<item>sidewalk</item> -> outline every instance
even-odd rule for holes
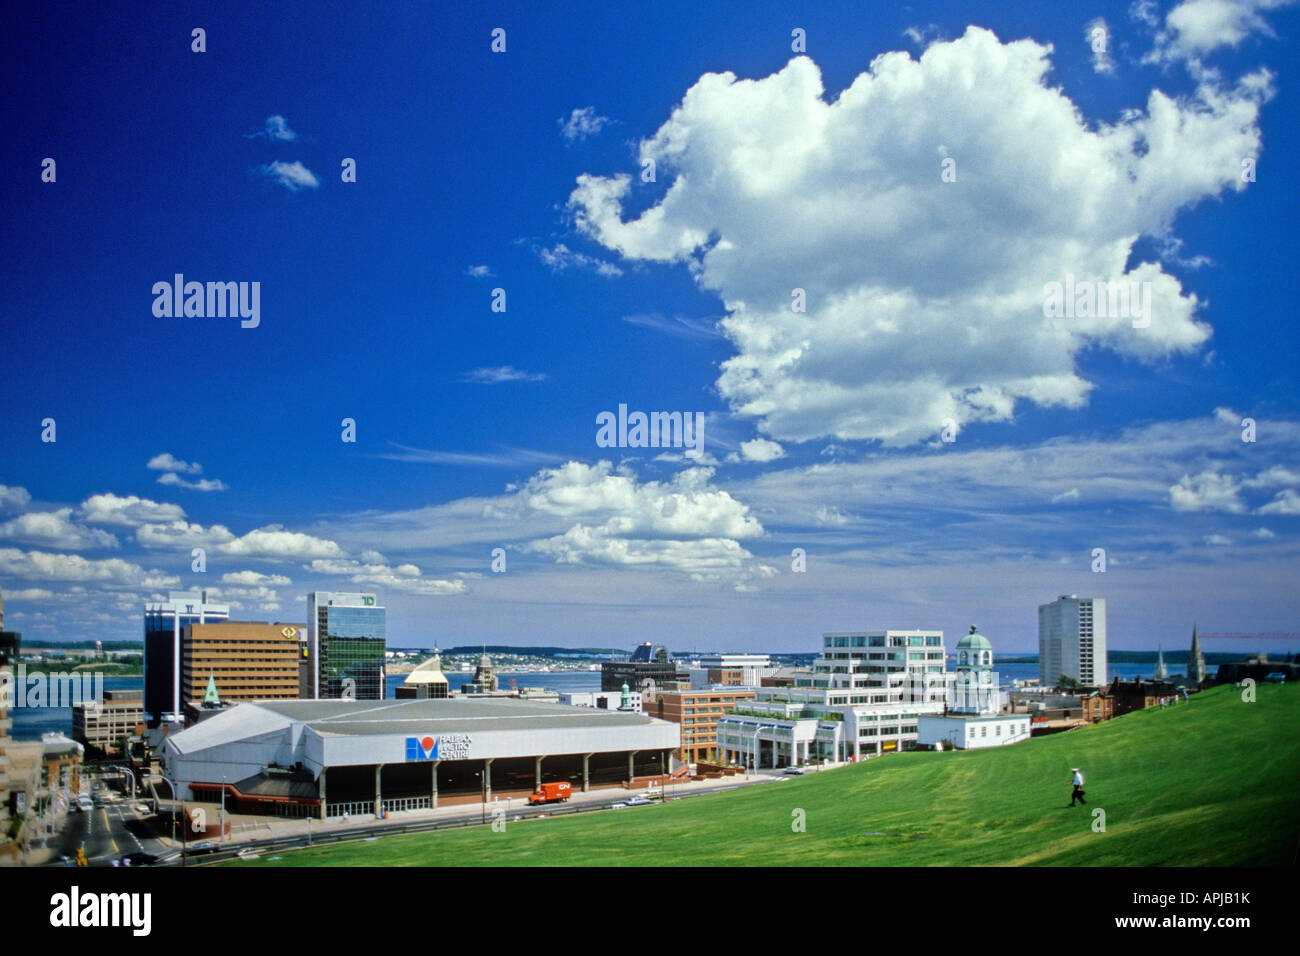
[[[312,835],[343,832],[347,830],[443,821],[483,813],[483,802],[474,802],[429,809],[389,812],[386,820],[377,819],[373,813],[347,817],[333,817],[326,819],[286,818],[227,814],[232,831],[227,838],[197,837],[224,847],[234,847],[248,842],[308,835],[309,828]],[[775,780],[784,776],[780,770],[763,770],[715,780],[701,780],[671,784],[667,789],[667,796],[674,798]],[[586,792],[575,791],[566,805],[580,805],[647,795],[648,791],[610,787]],[[488,802],[486,812],[489,822],[495,807],[505,807],[509,817],[527,806],[525,798],[514,797],[508,801],[503,799]],[[202,806],[207,810],[209,822],[219,819],[219,805],[186,803],[188,807]],[[180,840],[172,841],[169,832],[155,837],[164,846],[180,850]],[[810,768],[808,774],[818,772]]]

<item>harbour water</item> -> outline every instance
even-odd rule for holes
[[[542,688],[563,693],[600,690],[600,671],[513,672],[498,672],[499,685],[504,689],[528,687]],[[9,711],[12,722],[11,736],[17,740],[38,740],[44,732],[58,732],[66,734],[71,733],[72,711],[70,706],[54,708],[15,708]],[[1039,676],[1037,663],[1009,663],[994,666],[1004,685],[1016,680],[1035,679]],[[1148,663],[1110,664],[1109,677],[1119,676],[1125,679],[1141,676],[1150,679],[1154,666]],[[105,677],[102,684],[105,690],[143,688],[143,677]],[[452,671],[445,674],[453,693],[472,680],[472,673]],[[395,690],[405,675],[392,675],[387,682],[387,697],[395,698]]]
[[[16,707],[7,712],[12,720],[11,737],[21,741],[39,740],[44,733],[55,732],[70,734],[72,726],[72,709],[69,701],[66,707]],[[516,687],[541,687],[560,692],[592,691],[600,689],[600,671],[520,672],[498,672],[498,679],[501,687],[509,689],[513,679]],[[103,690],[143,689],[143,677],[104,677]],[[446,674],[450,688],[453,692],[472,680],[473,674],[453,671]],[[392,675],[387,682],[387,698],[395,698],[395,689],[406,675]]]

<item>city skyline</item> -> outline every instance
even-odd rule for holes
[[[238,619],[301,620],[310,592],[373,592],[387,609],[390,645],[633,646],[642,641],[733,651],[800,653],[829,631],[934,627],[954,641],[976,622],[1002,655],[1037,649],[1037,607],[1067,593],[1106,599],[1110,650],[1186,648],[1192,633],[1299,631],[1300,407],[1295,381],[1296,201],[1300,83],[1286,49],[1300,22],[1294,4],[1230,23],[1198,23],[1205,5],[1123,3],[1078,12],[954,5],[873,11],[836,3],[814,12],[660,10],[679,27],[645,38],[617,4],[576,21],[539,11],[371,13],[356,19],[298,4],[293,31],[252,30],[240,7],[207,16],[205,52],[191,51],[191,13],[85,13],[53,39],[53,62],[13,77],[14,101],[28,103],[6,163],[11,228],[0,239],[10,308],[0,351],[0,574],[8,627],[31,641],[139,638],[141,608],[177,590],[206,590]],[[634,430],[637,410],[691,424],[655,446]],[[369,51],[370,72],[339,71],[357,46]],[[1269,649],[1208,639],[1206,652]],[[1121,291],[1129,314],[1096,314]],[[185,283],[203,283],[189,316]]]

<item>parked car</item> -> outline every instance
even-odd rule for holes
[[[611,805],[610,809],[622,809],[627,808],[628,804],[624,802],[617,802],[612,804]]]
[[[806,772],[804,767],[798,766],[789,766],[783,770],[783,773],[790,775],[802,775]]]
[[[655,802],[643,796],[633,796],[626,801],[627,806],[649,805]]]

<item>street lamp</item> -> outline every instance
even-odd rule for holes
[[[131,799],[133,803],[136,798],[136,778],[134,773],[130,768],[119,766],[114,766],[110,769],[115,769],[127,774],[129,776],[131,783]]]
[[[182,825],[182,867],[186,866],[187,846],[187,838],[186,827],[188,823],[188,818],[186,817],[184,800],[180,799],[182,815],[185,819],[185,825]],[[173,803],[177,802],[179,791],[174,780],[160,773],[160,777],[171,785],[173,795]],[[172,818],[173,820],[173,841],[175,836],[175,815],[173,810]]]

